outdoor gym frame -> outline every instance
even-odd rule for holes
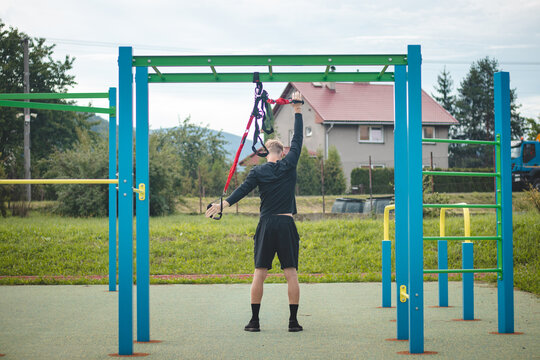
[[[395,138],[396,258],[396,287],[405,289],[406,299],[403,303],[397,293],[397,338],[401,340],[409,339],[409,353],[424,353],[424,318],[423,273],[440,271],[423,269],[423,207],[440,207],[436,205],[422,203],[422,175],[446,175],[440,172],[422,172],[422,148],[421,51],[419,45],[408,45],[407,54],[375,55],[279,55],[231,56],[134,56],[132,47],[119,47],[119,294],[119,355],[133,355],[133,175],[133,67],[136,67],[136,183],[148,187],[148,132],[149,126],[148,83],[204,83],[253,82],[253,73],[226,73],[219,71],[216,67],[238,67],[253,66],[266,67],[268,72],[259,74],[261,82],[325,82],[336,81],[359,82],[395,82]],[[497,204],[481,204],[465,205],[469,208],[493,208],[497,209],[498,265],[498,333],[514,333],[512,213],[510,165],[510,103],[509,74],[505,72],[495,73],[495,141],[485,143],[495,145],[501,159],[494,174],[460,173],[465,176],[494,176],[497,182]],[[148,199],[137,202],[137,240],[137,342],[150,342],[149,287],[149,248]],[[379,72],[330,72],[331,66],[383,66]],[[210,73],[164,73],[159,67],[189,67],[210,68]],[[316,66],[325,68],[320,72],[274,72],[277,66]],[[430,140],[449,143],[456,141],[445,139]],[[443,205],[442,207],[463,207],[463,205]],[[394,72],[387,72],[388,66],[394,66]],[[465,272],[460,269],[443,272]],[[156,73],[148,73],[149,66]]]
[[[109,184],[109,276],[108,280],[109,284],[109,291],[116,291],[116,248],[117,230],[116,226],[117,214],[117,191],[116,187],[118,183],[117,174],[116,111],[116,88],[111,87],[108,92],[98,93],[28,93],[0,94],[0,107],[8,107],[63,111],[67,111],[105,114],[109,115],[109,170],[108,179],[0,179],[0,185],[23,184]],[[47,103],[39,102],[31,102],[28,100],[50,100],[53,99],[109,99],[109,107],[80,106],[68,104]]]

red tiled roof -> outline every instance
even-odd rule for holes
[[[323,83],[322,87],[317,87],[310,83],[299,83],[295,82],[288,84],[282,96],[286,96],[292,86],[301,93],[305,100],[309,103],[316,113],[316,123],[329,122],[394,122],[394,85],[384,85],[364,83],[335,83],[335,91],[331,90]],[[444,124],[449,125],[459,123],[447,111],[425,92],[422,91],[422,123]],[[274,112],[279,110],[277,105]]]
[[[247,166],[258,165],[260,157],[256,155],[252,152],[250,155],[243,159],[239,162],[239,165],[243,166]],[[283,154],[283,156],[287,155],[290,150],[290,147],[284,147]],[[317,156],[317,153],[314,151],[308,150],[309,155],[312,156]]]

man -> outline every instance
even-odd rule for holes
[[[292,216],[296,213],[295,190],[297,177],[296,168],[302,147],[303,137],[303,122],[301,110],[301,103],[293,103],[295,115],[294,135],[289,153],[282,160],[283,144],[277,140],[268,140],[265,145],[269,151],[266,164],[254,167],[250,172],[245,180],[223,203],[223,208],[231,206],[250,193],[258,185],[261,200],[260,211],[260,220],[254,238],[254,252],[255,268],[253,280],[251,287],[251,298],[252,318],[245,327],[245,331],[256,332],[261,331],[258,316],[263,293],[263,284],[274,258],[276,251],[288,285],[288,292],[290,311],[289,326],[288,331],[295,332],[304,330],[297,320],[297,315],[300,291],[297,274],[299,246],[299,236]],[[206,212],[207,218],[220,212],[220,204],[213,204]],[[293,95],[293,100],[301,100],[301,94],[296,91]]]

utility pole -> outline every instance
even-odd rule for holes
[[[371,154],[369,157],[369,180],[370,198],[370,204],[371,212],[373,213],[373,201],[372,182],[372,171]]]
[[[325,197],[324,178],[324,156],[321,156],[321,163],[320,161],[321,169],[321,188],[323,207],[323,216],[325,213]]]
[[[431,179],[431,190],[433,194],[434,192],[434,177],[432,174]],[[431,164],[431,170],[432,172],[434,168],[433,165],[433,152],[430,152]]]
[[[30,158],[30,109],[25,107],[24,112],[24,175],[25,179],[31,179],[30,164],[31,163]],[[30,77],[29,66],[29,45],[28,38],[25,38],[23,42],[24,49],[23,50],[24,72],[24,79],[23,83],[24,89],[24,93],[30,93],[30,82],[29,75]],[[26,198],[29,203],[31,200],[31,186],[29,183],[26,187]],[[30,102],[27,98],[26,102]]]

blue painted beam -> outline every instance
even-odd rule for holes
[[[439,297],[439,307],[448,307],[448,273],[438,273]],[[448,259],[447,240],[438,240],[438,269],[448,269]]]
[[[136,82],[136,182],[135,186],[137,187],[141,184],[145,185],[146,192],[144,200],[140,200],[137,195],[136,206],[136,257],[137,271],[136,275],[137,283],[137,341],[142,342],[146,342],[150,341],[150,329],[149,284],[150,279],[149,268],[149,189],[149,116],[148,93],[148,67],[136,67]]]
[[[119,54],[119,162],[119,255],[118,261],[119,268],[119,355],[132,355],[133,351],[133,233],[133,103],[133,95],[132,47],[119,47]]]
[[[409,231],[408,235],[409,249],[409,286],[408,290],[409,296],[409,352],[413,354],[424,352],[423,265],[423,210],[422,165],[422,134],[421,65],[422,61],[420,45],[408,45],[408,107],[409,111],[408,126],[408,165],[409,187],[408,197],[409,217]]]
[[[399,292],[400,286],[404,285],[409,288],[408,272],[408,196],[407,137],[407,74],[405,65],[395,66],[394,100],[395,108],[394,141],[395,213],[395,258],[396,280],[396,307],[397,315],[396,322],[397,340],[405,340],[409,339],[409,329],[408,306],[407,302],[400,302]]]
[[[462,273],[463,313],[463,320],[474,320],[474,273]],[[474,250],[472,242],[462,242],[462,269],[474,269]]]
[[[501,208],[496,210],[501,214],[502,221],[501,228],[501,234],[496,234],[502,236],[502,268],[503,270],[502,279],[498,279],[498,333],[514,333],[514,304],[513,281],[513,235],[512,212],[511,165],[510,146],[511,137],[510,118],[510,81],[508,72],[496,72],[494,76],[495,136],[500,135],[501,143],[501,155],[500,168],[501,176],[496,181],[500,182],[501,196]]]
[[[117,277],[117,259],[116,255],[117,245],[117,195],[116,184],[109,184],[109,192],[108,196],[109,206],[109,291],[116,291]],[[109,137],[108,141],[109,147],[109,179],[117,179],[117,149],[116,138],[117,128],[116,115],[112,116],[109,116]],[[116,107],[116,88],[109,88],[109,107]]]
[[[391,307],[391,245],[391,240],[383,240],[382,243],[382,303],[382,307]]]

